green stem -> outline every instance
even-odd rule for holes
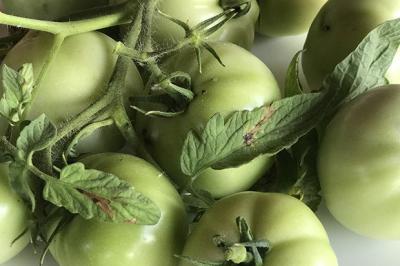
[[[105,127],[110,126],[114,124],[114,121],[109,118],[104,120],[90,124],[79,131],[70,143],[67,148],[64,154],[66,159],[69,155],[73,154],[73,150],[80,140],[91,134],[93,132],[103,127]]]
[[[13,155],[14,156],[16,155],[18,151],[16,147],[10,142],[8,141],[6,136],[3,136],[0,140],[1,150],[9,153]]]
[[[57,183],[58,179],[43,172],[35,166],[34,165],[30,163],[31,164],[27,165],[28,168],[30,172],[34,173],[33,174],[41,179],[46,182],[56,181]]]
[[[132,22],[129,26],[130,27],[127,34],[124,38],[123,40],[123,44],[127,47],[131,48],[135,48],[138,42],[141,33],[143,29],[143,18],[144,6],[140,5],[136,13],[135,19]]]
[[[134,60],[134,61],[146,63],[150,61],[157,61],[161,58],[177,52],[188,46],[196,44],[197,42],[193,36],[184,39],[180,42],[173,46],[173,47],[158,51],[154,52],[141,52],[136,49],[128,47],[120,43],[116,45],[115,52],[122,56],[128,57]]]
[[[69,22],[63,22],[66,23],[63,33],[68,36],[97,30],[129,23],[131,14],[129,13],[132,11],[129,7],[129,4],[125,8],[119,9],[114,11],[110,14],[94,18],[86,19],[77,21]]]
[[[101,29],[128,23],[130,19],[130,13],[133,9],[133,1],[128,1],[127,4],[111,10],[108,14],[92,18],[66,22],[59,22],[40,20],[26,18],[10,15],[0,12],[0,24],[1,24],[34,30],[42,31],[54,34],[61,34],[65,36],[69,36],[77,34]]]
[[[193,38],[193,36],[188,37],[190,38],[186,38],[180,42],[175,45],[174,47],[160,51],[158,51],[155,57],[156,59],[161,58],[177,52],[188,46],[189,46],[193,45],[197,43],[197,39]]]
[[[135,49],[129,48],[122,43],[120,42],[118,42],[114,50],[114,52],[120,56],[128,57],[136,62],[144,63],[145,61],[142,57],[143,53],[142,53]]]
[[[111,107],[113,100],[111,96],[107,94],[101,98],[101,99],[85,110],[79,114],[72,120],[68,123],[62,126],[58,129],[58,133],[56,138],[52,142],[50,145],[53,145],[70,134],[70,133],[75,131],[81,128],[93,120],[96,115],[100,112],[104,112],[111,111]]]
[[[41,158],[40,158],[43,165],[42,169],[46,171],[46,173],[51,174],[52,174],[53,170],[52,149],[52,147],[49,147],[41,152],[40,151]]]
[[[152,49],[152,32],[153,20],[159,0],[148,0],[144,10],[143,22],[144,23],[142,24],[147,26],[142,28],[142,33],[141,40],[143,44],[141,48],[145,51],[151,51]]]
[[[111,94],[113,93],[116,105],[112,117],[116,125],[119,129],[121,133],[131,146],[136,151],[149,161],[155,165],[157,165],[148,153],[137,135],[124,107],[124,97],[122,93],[121,88],[125,86],[125,82],[128,71],[128,66],[130,62],[128,58],[120,57],[117,62],[115,77],[109,88]],[[124,45],[121,45],[129,49],[134,49],[143,30],[143,14],[144,10],[143,6],[140,6],[135,20],[132,24],[128,33],[124,39]]]
[[[101,112],[107,112],[111,113],[114,100],[120,98],[122,94],[120,85],[125,83],[129,61],[126,59],[124,60],[120,58],[117,61],[113,78],[110,82],[107,93],[103,96],[91,106],[76,116],[74,119],[58,128],[58,132],[57,137],[50,144],[50,146],[55,145],[56,143],[70,134],[81,128],[93,120],[96,115]],[[38,79],[35,91],[37,91],[44,79],[52,63],[53,63],[67,33],[60,34],[56,34],[52,48]],[[136,19],[134,25],[140,24],[141,19]],[[133,40],[138,33],[137,33],[127,39]],[[35,94],[34,92],[33,97],[34,99]]]
[[[114,110],[115,102],[122,98],[122,88],[124,87],[127,73],[128,71],[128,67],[130,63],[128,59],[119,57],[117,61],[112,79],[109,84],[107,90],[106,94],[104,95],[97,101],[92,105],[78,115],[68,123],[63,125],[62,127],[58,128],[57,138],[54,139],[50,145],[55,145],[59,141],[92,121],[94,117],[100,113],[109,113],[111,117],[111,115]],[[131,41],[135,41],[135,36],[140,35],[134,28],[130,36],[128,33],[127,40]],[[139,9],[137,18],[133,24],[137,26],[141,24],[141,9]]]
[[[147,64],[146,65],[147,70],[151,73],[156,77],[158,81],[162,81],[163,80],[167,77],[165,74],[161,69],[158,64],[156,60],[152,59],[149,59]]]
[[[158,165],[149,153],[143,144],[143,141],[140,140],[128,116],[122,103],[115,109],[113,116],[114,121],[116,125],[132,149],[140,156],[147,161],[151,163],[158,168],[160,168]]]
[[[20,17],[10,15],[0,12],[0,23],[3,24],[20,28],[25,28],[47,32],[55,34],[61,33],[62,31],[65,27],[64,23],[60,22],[45,21],[39,20]]]

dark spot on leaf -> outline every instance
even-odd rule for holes
[[[244,138],[245,144],[249,146],[250,145],[251,145],[253,140],[254,134],[250,132],[250,133],[245,134]]]
[[[269,106],[265,108],[265,111],[263,116],[257,124],[243,136],[244,140],[244,143],[248,146],[252,145],[256,138],[256,134],[260,131],[262,130],[263,125],[267,123],[271,117],[273,115],[274,111],[271,106]]]
[[[110,205],[111,201],[107,199],[90,192],[78,189],[79,192],[86,196],[94,203],[105,213],[112,219],[113,219],[114,215],[113,211]]]

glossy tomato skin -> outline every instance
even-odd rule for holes
[[[52,20],[64,17],[83,10],[107,4],[108,0],[33,0],[3,0],[2,2],[4,9],[5,13],[19,16],[37,19]]]
[[[84,220],[78,216],[57,235],[51,246],[51,252],[61,266],[125,266],[130,265],[157,266],[161,265],[170,266],[175,266],[177,262],[173,254],[179,254],[184,244],[187,232],[187,220],[184,205],[178,193],[165,176],[149,163],[139,158],[128,155],[107,153],[109,154],[99,154],[87,157],[83,161],[87,168],[97,169],[114,174],[127,181],[139,191],[152,200],[161,209],[161,218],[157,225],[113,224],[105,223],[94,220]]]
[[[388,239],[400,239],[400,208],[398,204],[400,176],[400,149],[399,134],[400,114],[398,110],[400,103],[400,85],[395,85],[377,88],[360,96],[343,107],[332,120],[327,128],[321,144],[319,154],[318,171],[321,183],[322,191],[327,207],[336,219],[348,228],[360,234],[375,238]]]
[[[158,7],[161,11],[173,17],[185,22],[191,27],[192,27],[205,20],[215,16],[223,12],[224,10],[221,5],[219,0],[161,0]],[[227,22],[222,28],[210,36],[210,40],[231,42],[241,46],[247,49],[250,49],[253,43],[256,23],[259,13],[259,8],[256,0],[252,0],[251,5],[251,10],[245,15]],[[171,45],[174,41],[183,39],[185,35],[183,28],[163,17],[157,16],[155,20],[154,29],[154,38],[158,45],[165,46]],[[124,2],[124,0],[111,0],[112,3],[119,3]]]
[[[257,32],[267,36],[275,36],[273,37],[300,34],[306,32],[307,32],[315,16],[327,0],[295,0],[297,1],[289,0],[265,0],[259,1],[260,11],[260,16],[257,25]]]
[[[223,252],[213,244],[213,236],[222,235],[228,241],[235,243],[239,242],[239,235],[235,221],[238,216],[245,218],[256,240],[268,240],[271,244],[271,250],[266,254],[263,265],[268,266],[338,266],[335,254],[330,246],[327,235],[322,225],[313,212],[299,200],[284,194],[252,192],[243,192],[222,199],[214,204],[203,216],[190,235],[184,248],[183,255],[198,259],[219,262],[224,260]],[[187,266],[192,265],[182,261],[178,266]]]
[[[113,52],[115,41],[101,33],[91,32],[68,37],[64,42],[53,64],[50,68],[29,110],[26,114],[26,119],[32,120],[45,113],[55,124],[59,124],[83,111],[102,95],[112,75],[117,58]],[[3,62],[16,70],[24,63],[33,63],[35,80],[38,77],[48,54],[53,39],[52,35],[46,33],[29,32],[7,55]],[[116,151],[124,144],[124,139],[117,129],[113,126],[97,130],[92,136],[82,140],[78,147],[78,152],[93,152]],[[134,93],[133,91],[143,86],[141,79],[136,67],[132,64],[129,70],[125,92],[127,109],[128,107],[128,96]]]
[[[221,66],[215,58],[207,52],[203,52],[202,63],[202,71],[200,75],[196,58],[193,50],[188,50],[173,58],[164,67],[168,72],[183,71],[189,73],[192,79],[192,89],[196,96],[183,114],[173,118],[147,118],[143,124],[139,123],[139,132],[143,133],[148,147],[155,159],[171,178],[183,187],[189,182],[189,178],[180,171],[180,157],[183,144],[188,132],[192,129],[199,130],[203,128],[208,120],[216,113],[220,113],[226,116],[236,110],[251,110],[269,103],[280,98],[280,92],[275,79],[267,67],[257,58],[241,47],[228,43],[212,43],[212,47],[216,50],[226,67]],[[220,170],[207,169],[199,175],[194,183],[195,187],[209,191],[215,197],[221,197],[250,188],[270,167],[272,160],[269,156],[260,156],[249,163],[239,167]]]
[[[0,264],[4,263],[16,255],[26,247],[29,242],[29,233],[26,234],[19,239],[12,245],[11,244],[28,226],[29,213],[21,198],[19,198],[15,192],[10,188],[8,178],[8,164],[1,164],[0,167],[0,236]]]
[[[380,1],[368,0],[356,0],[352,1],[342,0],[329,0],[321,10],[313,22],[307,37],[304,48],[305,50],[302,57],[302,63],[305,76],[311,89],[315,90],[319,89],[324,78],[333,71],[335,66],[354,50],[367,34],[376,27],[387,20],[394,19],[400,16],[400,2],[396,0],[384,0]],[[387,74],[390,83],[400,83],[400,52],[397,56]]]

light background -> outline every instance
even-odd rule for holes
[[[336,252],[340,266],[400,266],[400,241],[378,241],[365,238],[357,235],[347,230],[335,221],[323,205],[317,213],[328,232],[333,247]],[[255,43],[254,52],[257,56],[267,64],[275,75],[282,87],[284,80],[286,69],[291,59],[296,52],[302,48],[306,36],[302,35],[300,36],[270,39],[258,36]],[[39,258],[33,254],[32,248],[27,248],[18,256],[2,266],[29,266],[38,265]],[[49,255],[44,266],[58,266]],[[147,265],[137,265],[141,266]]]

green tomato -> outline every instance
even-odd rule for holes
[[[0,240],[0,265],[16,255],[26,247],[29,242],[29,235],[28,233],[21,237],[13,245],[12,243],[28,226],[28,211],[23,202],[10,187],[8,181],[8,164],[1,164],[0,167]]]
[[[7,14],[10,14],[18,16],[37,19],[52,20],[58,19],[72,14],[83,10],[107,4],[108,0],[3,0],[2,2],[4,10]]]
[[[217,15],[224,11],[220,0],[160,0],[158,8],[163,12],[175,18],[187,23],[191,28],[201,22]],[[233,19],[228,22],[220,29],[210,36],[210,40],[231,42],[241,46],[247,49],[250,49],[254,40],[255,25],[259,14],[259,8],[256,0],[252,0],[251,5],[251,9],[246,15]],[[157,16],[155,20],[154,29],[154,40],[160,45],[166,46],[170,45],[175,41],[183,39],[185,35],[183,28],[161,16]],[[124,2],[127,0],[111,0],[112,3],[119,3]]]
[[[213,236],[222,235],[228,242],[235,243],[240,242],[239,233],[235,221],[239,216],[245,219],[254,236],[254,240],[266,240],[270,242],[271,248],[263,259],[263,265],[268,266],[338,266],[336,257],[331,247],[326,233],[321,223],[311,210],[299,200],[284,194],[252,192],[243,192],[225,198],[217,202],[204,214],[199,222],[194,228],[185,245],[183,255],[196,259],[219,262],[224,261],[224,252],[213,243]],[[193,264],[182,262],[178,266],[188,266]]]
[[[101,33],[91,32],[68,37],[64,42],[36,95],[30,108],[26,114],[26,119],[32,120],[44,113],[57,125],[81,112],[101,96],[110,79],[113,72],[117,57],[113,52],[115,41]],[[35,77],[37,78],[48,55],[54,36],[46,33],[30,32],[10,51],[3,62],[16,70],[24,63],[32,63]],[[124,143],[124,139],[116,128],[114,126],[96,130],[90,137],[83,139],[78,148],[78,152],[90,152],[117,151]],[[136,67],[132,64],[129,70],[125,92],[127,101],[126,105],[129,109],[128,96],[136,89],[140,89],[143,85]]]
[[[257,32],[267,36],[282,36],[300,34],[306,32],[309,28],[315,16],[327,0],[259,0],[260,12],[260,16],[257,25]]]
[[[183,71],[187,72],[192,78],[192,89],[196,96],[184,113],[173,118],[147,118],[143,124],[138,122],[139,130],[143,134],[150,152],[168,175],[182,187],[188,184],[190,178],[182,173],[180,166],[180,156],[184,141],[189,131],[193,129],[198,130],[204,127],[206,122],[216,113],[220,113],[226,116],[237,110],[250,110],[270,103],[275,100],[280,98],[280,91],[276,81],[269,69],[256,57],[244,49],[231,43],[219,43],[211,44],[221,58],[226,67],[221,66],[217,60],[209,53],[205,51],[202,52],[202,73],[199,73],[198,65],[194,51],[189,49],[172,58],[164,67],[168,72]],[[267,156],[261,156],[240,167],[221,170],[207,169],[198,176],[194,182],[195,187],[208,191],[215,197],[222,197],[237,192],[249,189],[269,168],[272,162],[271,158]]]
[[[376,27],[387,20],[393,19],[399,17],[400,11],[400,2],[397,0],[383,0],[379,1],[373,0],[329,0],[325,6],[320,10],[311,27],[305,43],[302,59],[303,68],[305,76],[309,84],[310,89],[315,90],[319,89],[324,78],[333,71],[335,66],[354,50],[367,34]],[[386,76],[391,83],[400,83],[400,53],[398,53],[393,63]]]
[[[164,266],[175,266],[177,262],[173,255],[181,253],[187,233],[187,220],[184,206],[180,196],[165,176],[149,163],[137,157],[121,154],[97,154],[86,158],[82,161],[87,167],[111,173],[127,181],[137,190],[152,200],[161,209],[161,220],[155,225],[113,224],[101,222],[96,220],[85,220],[79,216],[75,217],[72,221],[57,234],[51,245],[51,252],[60,266],[125,266],[129,265]]]
[[[400,103],[400,85],[392,85],[375,89],[360,96],[340,109],[327,128],[321,144],[319,154],[318,171],[321,183],[322,191],[327,207],[336,219],[348,228],[360,234],[375,238],[388,239],[400,239],[400,207],[398,203],[398,194],[400,167],[400,149],[399,134],[400,114],[398,110]]]

